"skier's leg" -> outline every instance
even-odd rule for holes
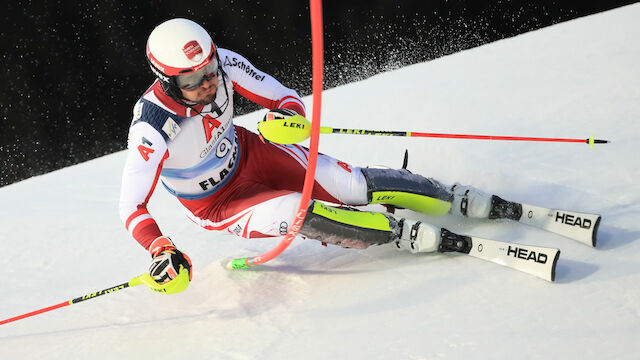
[[[257,135],[241,127],[236,126],[242,149],[240,164],[242,168],[241,176],[258,182],[273,190],[282,190],[294,192],[302,192],[309,155],[308,149],[299,145],[284,145],[272,143],[263,143]],[[338,204],[363,205],[367,203],[365,179],[359,169],[351,166],[327,155],[319,154],[317,160],[312,198]]]
[[[308,238],[349,248],[363,249],[370,246],[395,242],[398,249],[405,249],[415,252],[428,252],[437,250],[439,243],[439,229],[423,223],[398,217],[388,214],[360,211],[353,209],[329,206],[318,201],[312,201],[299,233]],[[217,199],[226,203],[225,207],[211,208],[207,211],[198,212],[185,206],[189,218],[204,228],[210,230],[224,231],[246,238],[258,238],[282,236],[286,234],[299,206],[301,193],[270,190],[259,184],[244,183],[241,188],[246,192],[258,194],[257,196],[231,196]],[[240,191],[228,191],[232,194],[240,194]]]
[[[472,218],[491,219],[519,219],[521,214],[521,206],[517,203],[504,200],[495,195],[489,195],[473,187],[456,184],[449,188],[436,180],[413,174],[406,170],[362,168],[362,172],[366,180],[367,188],[367,195],[369,203],[380,203],[393,205],[436,216],[448,213]]]

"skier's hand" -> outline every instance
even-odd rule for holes
[[[267,121],[279,119],[285,119],[298,115],[294,110],[283,108],[279,108],[277,109],[273,109],[268,111],[265,115],[263,119],[263,121]]]
[[[272,142],[280,144],[294,144],[305,140],[310,136],[311,130],[311,123],[305,118],[294,111],[289,109],[274,109],[269,111],[259,123],[257,127],[261,137],[264,142]]]
[[[162,236],[155,239],[149,248],[150,253],[153,259],[149,269],[149,273],[156,284],[145,284],[155,291],[165,293],[176,293],[185,290],[191,280],[192,276],[191,270],[192,266],[191,262],[188,256],[177,249],[171,240],[168,237]]]

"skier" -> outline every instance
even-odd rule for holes
[[[191,261],[159,228],[146,206],[159,180],[166,189],[177,198],[191,220],[205,229],[223,231],[247,238],[275,237],[286,234],[300,202],[302,186],[307,164],[308,150],[300,145],[283,145],[271,142],[233,123],[233,93],[238,94],[268,109],[263,120],[284,119],[297,115],[305,116],[305,106],[297,93],[255,67],[247,59],[232,51],[217,47],[207,31],[193,21],[177,18],[162,23],[151,32],[146,45],[146,59],[157,79],[135,104],[128,140],[128,152],[122,180],[119,214],[128,231],[152,256],[150,274],[159,285],[174,283],[168,292],[177,292],[186,288],[191,277]],[[415,252],[432,252],[454,244],[441,244],[440,229],[425,223],[385,213],[359,211],[339,205],[389,204],[433,215],[454,214],[475,218],[501,218],[511,216],[514,204],[467,186],[447,187],[437,181],[400,169],[359,168],[320,153],[311,203],[299,234],[304,237],[345,247],[363,249],[373,245],[392,243],[398,248]],[[181,271],[189,275],[180,277]]]

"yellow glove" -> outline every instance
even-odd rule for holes
[[[171,294],[180,292],[186,289],[192,277],[191,271],[192,265],[188,256],[177,249],[168,237],[162,236],[155,239],[150,246],[149,250],[153,259],[149,269],[149,276],[142,277],[141,281],[152,290],[157,292]]]

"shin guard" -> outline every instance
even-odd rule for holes
[[[400,237],[400,229],[395,218],[381,213],[360,211],[353,209],[332,207],[317,201],[312,201],[302,226],[299,232],[306,237],[328,243],[350,248],[364,249],[372,245],[378,245],[388,243]]]
[[[437,216],[447,214],[450,210],[453,199],[452,193],[443,185],[435,180],[426,178],[420,175],[414,174],[405,169],[396,170],[390,169],[363,168],[362,171],[365,177],[367,184],[367,193],[369,204],[387,204],[410,209],[430,215]]]

